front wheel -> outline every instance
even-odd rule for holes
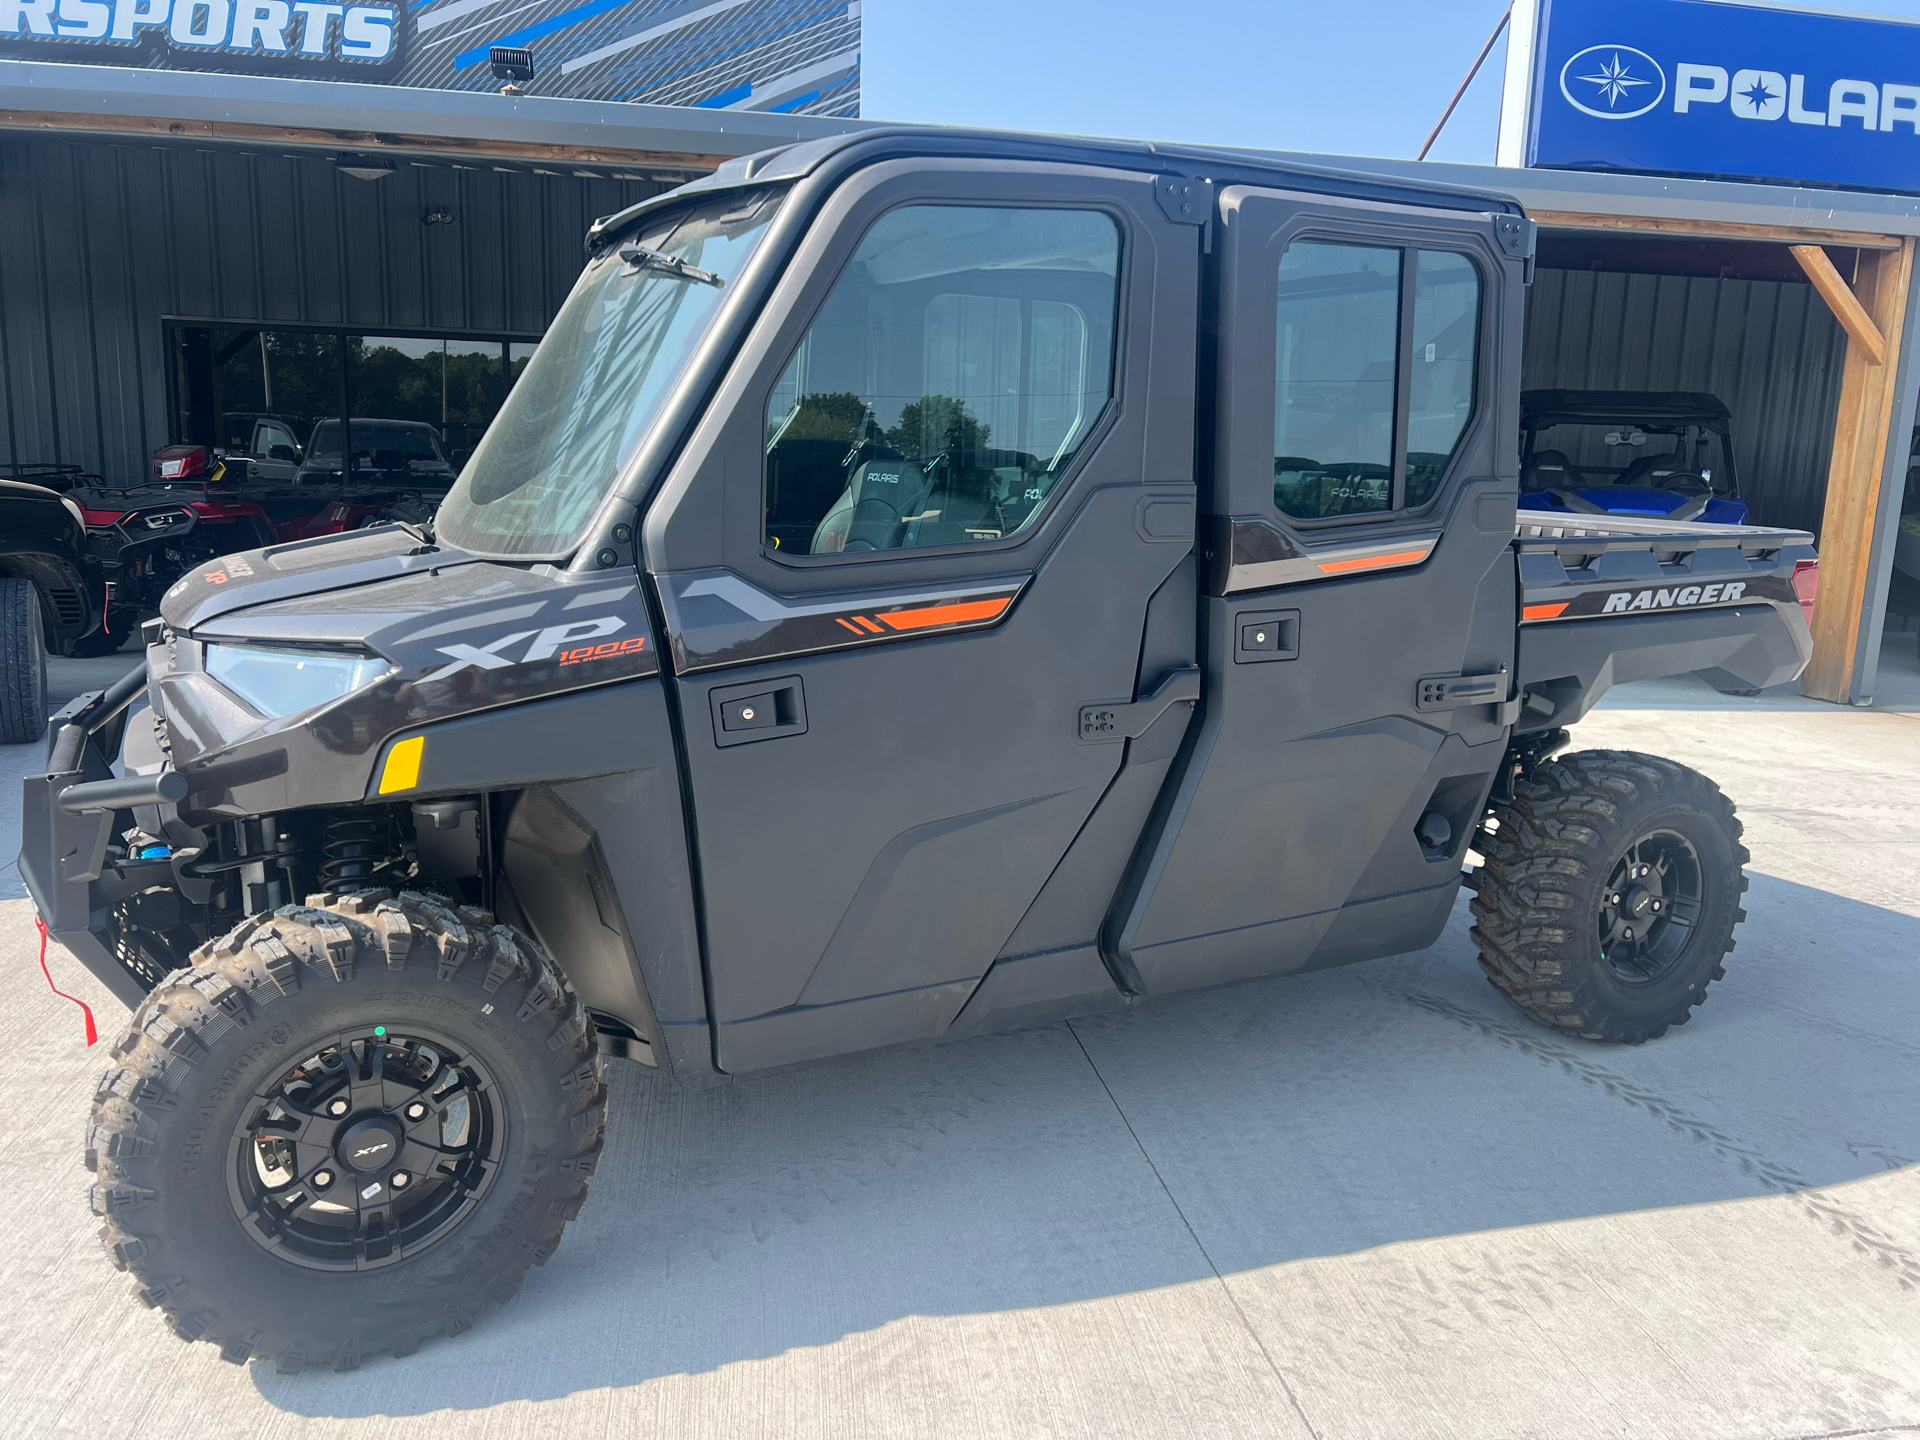
[[[314,1363],[349,1369],[371,1353],[409,1354],[429,1337],[464,1331],[485,1307],[515,1294],[529,1265],[546,1261],[582,1203],[601,1149],[606,1103],[590,1022],[578,999],[534,942],[482,913],[422,894],[369,891],[261,915],[199,951],[143,1001],[96,1093],[86,1155],[107,1251],[183,1339],[212,1341],[235,1364],[260,1356],[289,1371]]]
[[[1511,802],[1497,802],[1475,845],[1486,861],[1478,874],[1472,934],[1489,980],[1515,1007],[1537,1021],[1589,1039],[1638,1044],[1686,1022],[1713,980],[1722,978],[1747,881],[1742,868],[1748,857],[1732,805],[1707,777],[1665,759],[1633,752],[1594,750],[1538,763],[1515,784]]]

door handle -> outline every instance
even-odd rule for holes
[[[715,687],[708,692],[715,742],[720,748],[807,732],[807,720],[802,677],[792,675],[756,682]]]
[[[1141,737],[1173,704],[1198,702],[1201,692],[1201,670],[1197,665],[1170,670],[1151,694],[1134,702],[1105,702],[1081,707],[1079,714],[1079,739],[1093,743],[1108,743]]]

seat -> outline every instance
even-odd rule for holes
[[[871,551],[898,548],[905,542],[907,518],[922,513],[930,487],[928,474],[917,463],[897,457],[864,461],[854,469],[841,495],[815,529],[810,546],[810,554]]]
[[[1523,488],[1530,491],[1538,491],[1574,489],[1585,486],[1588,482],[1564,453],[1556,450],[1543,450],[1535,452],[1527,469]]]

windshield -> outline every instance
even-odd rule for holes
[[[1619,420],[1561,421],[1529,429],[1523,449],[1523,484],[1528,490],[1615,485],[1668,489],[1674,475],[1699,475],[1715,492],[1727,493],[1734,482],[1723,433],[1698,423]]]
[[[576,544],[599,504],[645,439],[682,370],[777,209],[777,201],[763,193],[725,197],[661,220],[591,261],[438,513],[437,529],[444,542],[478,553],[508,558],[562,555]]]

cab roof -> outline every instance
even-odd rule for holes
[[[1234,183],[1279,184],[1294,190],[1395,204],[1525,216],[1521,204],[1506,194],[1316,165],[1247,149],[924,126],[881,126],[801,142],[729,160],[709,175],[595,221],[586,238],[590,248],[625,230],[651,211],[700,195],[795,181],[824,170],[848,170],[885,159],[964,156],[973,158],[1093,164],[1207,180],[1215,186]]]
[[[1588,423],[1645,422],[1657,424],[1697,423],[1725,427],[1732,418],[1729,409],[1716,396],[1702,392],[1621,391],[1541,389],[1525,391],[1521,396],[1522,426],[1539,427],[1559,423]]]

